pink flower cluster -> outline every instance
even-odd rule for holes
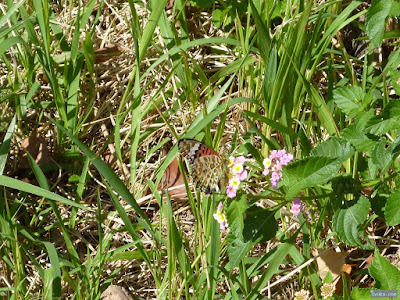
[[[303,211],[307,214],[308,218],[308,222],[311,222],[312,220],[310,213],[310,211],[306,208],[304,204],[302,204],[299,198],[295,198],[294,197],[293,202],[291,209],[292,212],[295,216],[299,216],[300,212]]]
[[[269,157],[264,159],[263,163],[264,167],[263,175],[267,176],[271,173],[270,181],[273,188],[276,189],[277,187],[277,183],[281,180],[282,176],[282,166],[287,164],[293,160],[293,155],[290,153],[286,153],[286,150],[282,149],[283,150],[275,150],[271,151]]]
[[[245,156],[240,156],[236,158],[232,156],[230,156],[228,161],[227,166],[229,170],[230,178],[228,185],[226,188],[226,193],[229,198],[233,198],[235,197],[241,181],[245,180],[247,178],[248,174],[247,170],[244,169],[244,164],[246,160]]]

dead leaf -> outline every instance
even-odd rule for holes
[[[369,255],[365,261],[366,262],[363,268],[364,269],[368,269],[373,260],[374,257],[372,253],[371,255]]]
[[[349,252],[337,252],[333,250],[325,251],[321,249],[315,249],[311,251],[314,256],[316,256],[322,253],[322,255],[316,259],[317,262],[319,273],[321,280],[324,280],[329,271],[331,273],[333,278],[333,283],[341,277],[342,268],[345,263],[345,259]]]
[[[109,46],[97,49],[96,51],[95,49],[95,63],[105,62],[114,56],[119,55],[123,52],[123,48],[117,45],[111,44]]]
[[[163,179],[158,187],[159,190],[164,189],[168,189],[174,187],[181,186],[179,185],[184,185],[184,181],[181,172],[180,174],[179,166],[177,158],[175,158],[167,168],[164,173]],[[179,199],[187,197],[186,190],[184,186],[179,188],[169,190],[168,192],[171,198],[175,199]]]
[[[47,164],[51,162],[46,140],[39,134],[36,134],[22,141],[21,145],[20,160],[19,169],[18,171],[30,169],[29,161],[26,153],[24,152],[26,151],[32,156],[35,161],[39,166]]]
[[[349,293],[351,292],[350,287],[350,277],[352,272],[357,269],[357,265],[353,264],[345,264],[342,266],[342,270],[344,275],[346,279],[347,289]],[[343,292],[343,279],[341,276],[335,286],[335,294],[342,296]]]
[[[133,300],[133,299],[123,287],[115,285],[110,285],[101,295],[101,299],[104,300]]]

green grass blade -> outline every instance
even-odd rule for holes
[[[80,204],[74,202],[54,193],[44,189],[22,181],[2,175],[0,175],[0,185],[10,188],[22,191],[29,193],[52,200],[60,202],[64,204],[79,208],[81,209],[90,210],[90,209]]]
[[[61,296],[61,279],[60,262],[58,256],[57,250],[55,249],[54,245],[49,242],[43,242],[47,250],[47,251],[51,266],[49,270],[51,270],[51,276],[49,273],[49,281],[51,293],[49,299],[53,299],[60,298]],[[47,289],[48,288],[45,288],[45,293]]]
[[[0,175],[2,175],[4,171],[4,168],[6,164],[8,156],[8,154],[10,150],[11,140],[14,133],[16,122],[16,115],[14,115],[8,127],[8,129],[4,137],[3,142],[0,146]]]

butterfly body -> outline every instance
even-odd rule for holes
[[[224,159],[212,148],[194,139],[181,139],[178,143],[178,147],[181,154],[188,162],[190,171],[194,184],[202,191],[207,194],[211,194],[213,191],[220,191],[224,183],[225,175],[225,168]]]

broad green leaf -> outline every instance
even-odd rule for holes
[[[358,129],[364,131],[367,126],[368,122],[375,116],[374,108],[370,108],[369,110],[360,114],[359,113],[355,119],[355,124],[357,124]]]
[[[377,168],[382,170],[383,173],[385,173],[389,167],[392,162],[392,155],[390,149],[385,148],[386,144],[386,139],[381,139],[376,143],[374,148],[371,154],[371,161]]]
[[[389,16],[395,18],[399,16],[400,14],[400,2],[396,1],[395,0],[392,4],[392,6],[389,13]],[[394,30],[397,31],[398,34],[398,30]]]
[[[323,156],[335,159],[339,159],[340,162],[343,162],[349,158],[354,154],[354,149],[350,143],[344,139],[339,137],[332,137],[326,141],[319,144],[310,152],[310,156]]]
[[[367,288],[363,289],[364,288],[355,287],[353,288],[350,295],[352,300],[368,300],[372,299],[373,300],[375,298],[371,298],[371,288]]]
[[[381,114],[375,116],[368,122],[366,130],[367,130],[372,134],[378,135],[385,134],[392,130],[396,129],[400,129],[400,100],[392,100],[385,106]]]
[[[368,157],[370,158],[367,158],[368,164],[369,178],[373,179],[376,178],[377,174],[379,170],[379,166],[374,163],[372,158]]]
[[[370,8],[368,10],[366,18],[366,30],[368,35],[371,40],[371,42],[375,47],[379,47],[381,45],[385,28],[386,20],[390,13],[393,2],[393,0],[372,0]]]
[[[400,290],[400,271],[389,261],[385,258],[376,250],[374,254],[374,258],[369,268],[370,275],[375,279],[375,287],[379,289],[392,290]]]
[[[244,241],[248,242],[251,241],[253,245],[259,242],[265,242],[272,238],[276,233],[278,229],[278,225],[274,216],[275,212],[256,206],[253,206],[246,211],[246,218],[244,224],[244,229],[243,233]]]
[[[385,218],[387,225],[392,226],[394,226],[400,224],[400,208],[399,210],[400,204],[400,190],[394,191],[396,192],[391,193],[387,200],[385,208]]]
[[[312,156],[293,163],[283,168],[283,175],[284,185],[289,188],[284,199],[289,200],[293,198],[303,189],[309,187],[313,187],[319,184],[324,183],[336,175],[342,163],[338,159],[334,159],[327,157],[322,157]]]
[[[342,132],[341,136],[348,141],[355,147],[357,151],[361,152],[365,152],[372,151],[376,143],[376,142],[367,137],[355,124],[351,124],[345,128]]]
[[[378,194],[374,196],[376,197],[371,198],[371,209],[379,216],[384,219],[385,219],[385,207],[388,199],[388,195],[382,194]]]
[[[369,201],[366,197],[362,196],[356,201],[346,202],[342,208],[335,212],[332,223],[334,230],[342,242],[350,246],[357,246],[363,249],[372,249],[373,247],[367,236],[363,230],[362,226],[366,220],[369,211],[370,205]]]
[[[400,153],[400,136],[398,136],[391,144],[387,149],[392,156],[392,158],[393,158],[397,157]]]
[[[246,201],[247,199],[245,194],[237,201],[235,200],[230,203],[226,210],[228,221],[230,231],[228,235],[228,245],[227,250],[229,257],[229,269],[232,270],[237,266],[238,266],[241,260],[247,253],[251,247],[250,243],[244,241],[243,233],[244,225],[244,215],[247,206]]]
[[[398,71],[395,69],[391,69],[390,72],[390,77],[393,88],[395,92],[399,97],[400,95],[400,71]]]
[[[362,110],[364,98],[366,97],[366,93],[362,89],[361,87],[355,86],[347,86],[338,88],[333,91],[333,98],[335,102],[341,110],[344,113],[350,118],[354,118]]]

